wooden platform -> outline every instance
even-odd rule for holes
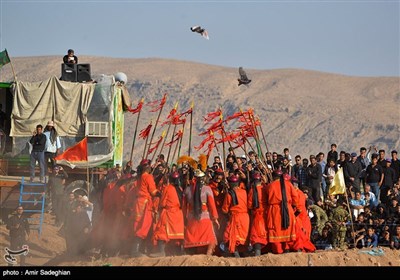
[[[0,187],[13,187],[19,185],[22,180],[22,176],[4,176],[0,175]],[[25,181],[26,179],[28,177],[25,177]],[[29,181],[29,176],[28,179]]]

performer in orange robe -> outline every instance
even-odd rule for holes
[[[238,176],[232,174],[228,179],[229,184],[230,188],[227,195],[225,197],[224,202],[222,207],[222,211],[227,214],[230,213],[230,218],[224,233],[224,242],[228,244],[229,252],[234,254],[235,257],[240,257],[239,252],[237,248],[240,245],[245,245],[249,230],[249,219],[247,203],[247,193],[245,189],[239,187],[240,182]]]
[[[152,257],[161,257],[165,256],[165,244],[171,240],[184,240],[184,224],[182,208],[183,190],[180,185],[179,174],[178,172],[172,172],[169,177],[169,184],[164,188],[160,202],[161,214],[158,222],[154,232],[154,240],[158,241],[159,253],[149,255]]]
[[[292,177],[292,183],[294,187],[298,202],[296,206],[295,212],[296,216],[296,240],[290,244],[291,249],[292,251],[315,252],[316,248],[310,239],[312,227],[310,219],[308,215],[306,204],[307,197],[306,194],[297,187],[297,178]]]
[[[140,162],[140,168],[142,169],[140,177],[138,181],[138,186],[137,197],[134,208],[134,222],[133,226],[134,232],[134,239],[132,251],[131,255],[135,257],[139,257],[143,255],[139,250],[140,247],[143,246],[153,222],[153,207],[152,198],[161,195],[158,191],[152,174],[151,173],[151,167],[150,160],[145,159]]]
[[[248,207],[252,212],[252,221],[250,229],[250,244],[252,244],[255,250],[255,256],[260,256],[262,247],[267,244],[266,215],[267,202],[266,185],[261,182],[261,176],[259,172],[254,172],[252,176],[252,181],[248,196]]]
[[[295,217],[292,205],[297,206],[297,197],[294,191],[294,188],[290,181],[284,180],[281,169],[278,169],[273,172],[273,181],[266,187],[267,199],[267,206],[266,210],[267,216],[267,222],[268,242],[271,243],[271,248],[273,253],[279,254],[289,250],[288,242],[296,240],[295,225]]]
[[[213,193],[219,219],[220,227],[219,229],[215,229],[217,239],[217,243],[223,241],[223,237],[224,231],[228,222],[227,216],[222,212],[222,207],[226,193],[226,189],[224,187],[226,180],[224,177],[224,173],[221,168],[216,169],[212,178],[209,183],[209,185]],[[217,246],[216,255],[220,255],[220,253]]]
[[[195,170],[195,182],[186,188],[184,193],[183,212],[187,219],[187,224],[185,230],[185,234],[184,247],[187,248],[200,247],[207,246],[207,255],[212,255],[217,242],[212,222],[215,222],[219,229],[218,215],[215,204],[213,194],[210,187],[205,184],[205,174],[200,170]]]

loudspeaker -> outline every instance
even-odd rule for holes
[[[91,81],[91,71],[90,64],[78,64],[77,67],[77,81],[80,82],[86,82]]]
[[[75,64],[61,64],[61,71],[62,75],[61,80],[66,81],[76,82],[77,80],[77,65]]]

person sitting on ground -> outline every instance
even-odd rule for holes
[[[63,57],[63,62],[66,64],[78,64],[78,60],[77,56],[74,55],[74,50],[70,49],[69,49],[67,53],[68,54]]]

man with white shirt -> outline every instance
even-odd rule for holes
[[[361,195],[361,199],[364,200],[365,200],[365,194],[368,193],[369,193],[369,198],[370,196],[369,202],[369,206],[371,210],[377,206],[378,204],[378,200],[373,192],[371,192],[371,186],[368,184],[367,183],[364,187],[364,193]]]

